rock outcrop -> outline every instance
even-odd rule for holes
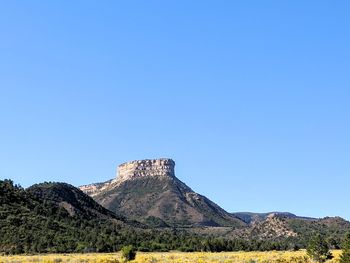
[[[116,184],[117,179],[113,179],[102,183],[97,183],[86,185],[81,186],[79,187],[81,191],[90,196],[93,197],[97,194],[108,189],[114,185]]]
[[[127,180],[148,176],[152,177],[165,176],[174,177],[175,175],[174,168],[176,163],[171,159],[167,159],[154,159],[140,160],[128,162],[119,165],[117,173],[117,181],[120,182]]]

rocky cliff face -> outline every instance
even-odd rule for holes
[[[111,186],[115,184],[116,180],[117,179],[113,179],[102,183],[97,183],[86,185],[80,186],[79,188],[86,194],[92,197],[96,195],[98,193],[107,189]]]
[[[147,176],[152,177],[167,177],[165,176],[174,177],[175,175],[174,168],[176,163],[170,159],[147,159],[149,160],[144,160],[128,162],[120,165],[118,168],[117,182],[122,182],[126,180],[131,180],[133,179]]]

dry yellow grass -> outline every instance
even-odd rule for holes
[[[178,252],[160,253],[138,253],[136,258],[133,263],[204,263],[229,263],[233,262],[242,263],[274,263],[272,262],[281,263],[285,262],[300,263],[312,262],[307,257],[305,251],[290,252],[288,251],[284,252],[273,251],[269,252],[235,252],[213,253],[182,253]],[[117,254],[62,254],[46,255],[24,256],[0,256],[0,263],[71,263],[119,263],[123,262],[120,254],[116,253]],[[332,263],[338,262],[341,251],[333,251],[334,259],[327,262]]]

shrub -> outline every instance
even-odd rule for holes
[[[330,259],[334,258],[329,249],[329,246],[322,236],[318,234],[312,238],[309,243],[307,249],[307,253],[309,257],[315,261],[320,263],[324,262],[329,259]]]
[[[125,246],[121,249],[122,257],[126,262],[129,261],[134,260],[136,256],[136,252],[133,246],[131,245],[127,246]]]
[[[350,263],[350,233],[347,233],[344,239],[342,246],[342,250],[343,250],[342,254],[340,258],[340,263]]]

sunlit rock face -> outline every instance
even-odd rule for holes
[[[175,173],[174,170],[175,166],[175,162],[171,159],[167,159],[152,159],[132,161],[119,165],[117,173],[117,181],[120,182],[141,177],[151,176],[152,177],[175,177]]]

